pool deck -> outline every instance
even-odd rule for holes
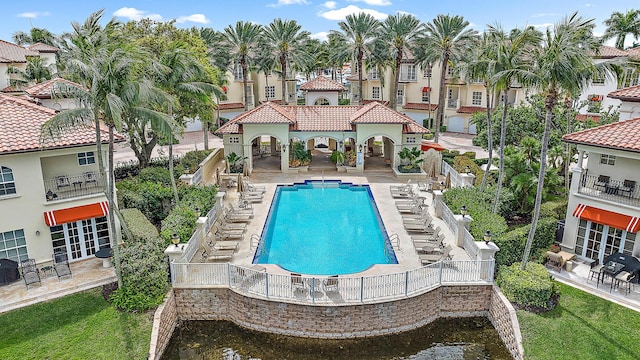
[[[356,184],[365,184],[369,185],[388,235],[397,234],[400,240],[400,249],[395,250],[397,259],[399,264],[387,265],[376,265],[364,271],[353,275],[376,275],[390,273],[394,273],[417,268],[422,266],[409,234],[404,229],[401,215],[396,208],[395,201],[399,200],[392,197],[389,190],[389,186],[403,184],[390,173],[347,175],[342,173],[339,175],[335,172],[331,174],[324,174],[324,180],[339,180]],[[254,217],[248,225],[248,229],[244,239],[232,260],[233,264],[244,266],[251,266],[255,249],[250,248],[250,238],[252,234],[261,235],[275,191],[277,184],[289,184],[306,180],[322,180],[323,176],[321,172],[310,172],[303,174],[255,173],[248,178],[252,183],[267,187],[263,202],[252,204],[254,209]],[[431,193],[421,192],[421,195],[426,197],[425,203],[429,205],[434,225],[440,227],[445,236],[444,244],[452,244],[453,248],[451,255],[453,260],[469,260],[470,258],[465,250],[454,245],[453,234],[442,220],[434,217]],[[225,204],[237,203],[238,195],[236,187],[228,189],[221,188],[220,192],[226,190]],[[264,265],[270,273],[289,274],[289,272],[276,265]],[[197,254],[193,262],[199,262]]]

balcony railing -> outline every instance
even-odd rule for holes
[[[457,99],[447,99],[447,107],[450,108],[457,108]]]
[[[399,81],[403,82],[407,82],[411,81],[412,82],[417,81],[417,78],[416,73],[401,73],[400,76]]]
[[[603,179],[598,175],[583,174],[578,189],[578,193],[623,204],[635,206],[640,206],[640,188],[636,180],[626,180],[606,179],[609,181],[602,181]]]
[[[84,174],[72,176],[65,175],[57,176],[52,179],[44,179],[45,195],[45,199],[48,201],[52,201],[77,197],[104,192],[105,183],[103,177],[94,172],[85,172]]]

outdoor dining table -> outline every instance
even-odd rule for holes
[[[611,293],[612,288],[613,288],[615,276],[616,276],[624,269],[625,265],[623,264],[612,261],[608,261],[605,265],[602,270],[605,277],[608,276],[611,278],[610,291]]]
[[[111,267],[111,263],[110,259],[112,255],[112,251],[111,247],[104,247],[95,253],[95,256],[103,260],[103,267],[106,268]]]
[[[20,278],[18,267],[18,262],[8,259],[0,259],[0,285],[8,284],[17,280]]]

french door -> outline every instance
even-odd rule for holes
[[[584,257],[596,260],[602,262],[603,258],[617,252],[625,253],[630,255],[633,248],[635,234],[619,229],[605,225],[591,222],[592,221],[581,220],[579,226],[577,243],[576,244],[576,253]]]
[[[69,256],[69,260],[75,260],[88,258],[94,255],[100,248],[109,244],[108,229],[106,217],[100,217],[90,219],[80,220],[50,227],[53,249],[60,249],[66,252]]]

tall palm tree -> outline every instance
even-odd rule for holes
[[[592,63],[590,54],[599,46],[592,33],[594,26],[594,19],[584,19],[574,13],[554,25],[552,29],[548,28],[539,47],[535,48],[532,54],[533,58],[533,66],[529,69],[505,70],[505,72],[512,72],[521,79],[524,85],[538,88],[545,99],[545,123],[541,146],[539,175],[533,216],[522,260],[522,269],[524,270],[530,255],[531,247],[539,217],[541,201],[544,194],[544,184],[546,171],[548,146],[554,106],[556,106],[563,91],[580,92],[586,85],[593,73],[611,78],[610,65],[605,63],[597,65]]]
[[[627,35],[632,35],[636,41],[640,36],[640,10],[630,9],[626,13],[614,12],[611,15],[604,23],[607,27],[603,36],[604,40],[615,38],[615,47],[619,49],[624,49],[625,40]]]
[[[302,31],[302,27],[294,20],[284,20],[277,18],[270,23],[264,30],[265,39],[273,54],[278,59],[282,76],[281,90],[282,94],[282,105],[288,105],[287,83],[286,85],[288,72],[287,68],[293,63],[303,63],[309,61],[309,55],[306,51],[305,43],[311,34],[306,31]]]
[[[516,79],[516,74],[514,71],[527,68],[529,66],[532,59],[531,51],[540,43],[542,34],[530,26],[524,29],[513,29],[508,34],[498,25],[495,26],[489,25],[487,31],[490,35],[495,46],[495,73],[493,77],[496,84],[496,90],[502,92],[502,110],[500,134],[499,157],[499,171],[496,188],[496,192],[492,210],[496,214],[498,210],[504,177],[505,161],[506,123],[509,106],[508,92]]]
[[[328,52],[328,60],[334,69],[334,71],[339,71],[340,75],[339,80],[336,76],[336,81],[343,83],[343,77],[342,68],[345,63],[349,60],[349,55],[347,51],[347,44],[344,38],[338,33],[329,33],[328,38],[327,44]]]
[[[394,61],[394,80],[393,89],[391,93],[389,106],[396,109],[396,102],[400,72],[401,62],[406,58],[409,51],[416,45],[416,41],[421,33],[421,23],[416,17],[410,14],[402,13],[388,16],[381,26],[381,34],[380,38],[389,49],[390,54]]]
[[[369,14],[359,13],[360,14],[346,16],[345,20],[338,23],[341,32],[331,31],[341,36],[345,41],[347,45],[345,50],[351,52],[351,58],[355,60],[358,73],[358,91],[357,95],[358,103],[362,105],[363,95],[362,97],[363,81],[362,67],[364,56],[370,54],[375,41],[379,33],[379,29],[381,25],[379,21]]]
[[[461,16],[439,15],[430,22],[424,25],[425,34],[419,41],[419,45],[425,49],[423,58],[417,59],[421,64],[433,63],[437,61],[441,63],[440,85],[435,127],[434,141],[438,142],[439,136],[440,126],[443,122],[445,95],[445,82],[448,66],[452,63],[456,63],[462,60],[465,54],[469,51],[469,47],[475,39],[477,32],[469,28],[469,23]]]
[[[244,109],[246,112],[249,108],[249,93],[248,80],[249,66],[252,61],[260,39],[263,29],[261,25],[256,24],[249,22],[238,21],[234,26],[229,25],[224,31],[226,41],[230,48],[230,52],[236,60],[232,64],[239,64],[242,70],[244,99]]]
[[[384,90],[385,86],[386,70],[394,67],[395,61],[387,45],[383,41],[379,40],[374,42],[371,52],[365,60],[365,65],[367,69],[376,69],[380,83],[380,93],[381,101],[384,101]],[[389,106],[393,106],[391,102]],[[395,91],[397,94],[397,89]]]
[[[7,69],[7,73],[18,74],[21,79],[11,79],[11,85],[18,85],[37,84],[43,82],[52,78],[52,70],[54,67],[46,64],[46,60],[40,57],[27,57],[27,62],[24,72],[15,66],[11,66]]]
[[[20,31],[13,33],[12,38],[13,42],[19,45],[26,45],[38,43],[41,43],[53,46],[56,46],[57,38],[56,36],[46,29],[42,28],[32,27],[28,34],[24,32]]]

